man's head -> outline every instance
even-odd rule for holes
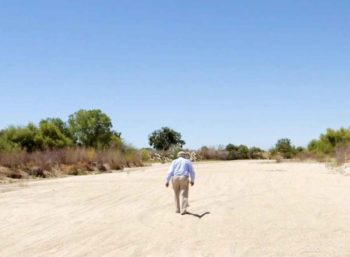
[[[182,151],[178,152],[177,157],[179,157],[186,158],[187,154],[185,153],[187,152]]]

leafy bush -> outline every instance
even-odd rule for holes
[[[43,139],[38,128],[38,127],[31,123],[30,122],[27,126],[23,127],[18,127],[10,126],[10,127],[6,129],[1,131],[1,134],[4,139],[3,140],[10,142],[13,146],[16,145],[20,147],[20,148],[29,152],[31,152],[39,150],[43,150]]]
[[[297,150],[296,147],[291,144],[291,140],[287,138],[283,138],[278,140],[274,148],[270,150],[272,156],[274,157],[279,156],[279,158],[289,159],[293,158],[297,154]]]
[[[228,144],[225,149],[229,152],[228,157],[229,160],[234,160],[253,159],[263,159],[264,157],[264,152],[262,149],[255,147],[248,148],[247,146],[243,145],[241,145],[237,146],[232,144]]]
[[[245,145],[241,145],[237,146],[233,144],[228,144],[225,148],[221,148],[221,147],[216,148],[204,146],[199,150],[198,149],[197,153],[200,159],[211,160],[234,160],[255,159],[265,159],[265,151],[257,147],[253,147],[249,148]]]
[[[249,153],[249,149],[247,146],[243,145],[236,146],[232,144],[230,144],[226,146],[226,150],[229,152],[228,157],[229,160],[249,159],[250,157]]]
[[[326,142],[319,140],[313,140],[309,143],[308,148],[308,150],[312,153],[316,154],[317,155],[324,155],[333,153],[334,149],[334,147],[330,144],[327,142]]]
[[[63,148],[69,146],[73,146],[73,142],[72,138],[68,137],[71,135],[69,133],[64,126],[64,122],[59,119],[46,119],[48,120],[43,120],[40,122],[39,129],[39,133],[42,140],[44,150],[45,149],[52,149]]]
[[[4,136],[0,133],[0,153],[3,152],[15,152],[20,150],[20,149],[19,145],[9,140]]]
[[[261,149],[257,147],[251,147],[249,150],[249,155],[251,159],[263,159],[265,158],[264,154],[264,150]]]
[[[313,140],[309,143],[308,148],[309,151],[317,155],[334,155],[337,148],[338,147],[347,146],[350,142],[350,129],[340,128],[339,130],[327,129],[326,133],[321,135],[318,140]]]

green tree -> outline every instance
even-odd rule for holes
[[[257,147],[251,147],[249,150],[249,155],[251,159],[262,159],[264,158],[263,154],[265,152],[261,149]]]
[[[13,144],[17,145],[22,149],[31,152],[38,150],[42,150],[43,148],[43,140],[39,132],[39,128],[32,123],[29,123],[27,126],[23,127],[16,127],[12,126],[2,131],[3,135],[8,141],[13,143]]]
[[[323,155],[334,154],[335,150],[339,147],[342,147],[347,145],[350,144],[350,129],[340,128],[339,130],[327,129],[326,133],[320,135],[319,140],[313,140],[309,143],[308,148],[309,151],[315,154],[319,155]]]
[[[333,148],[334,147],[344,145],[350,142],[350,131],[349,129],[341,128],[339,130],[327,129],[327,130],[326,134],[321,134],[320,139],[320,141],[331,144]]]
[[[225,149],[230,152],[231,151],[237,151],[238,150],[238,146],[237,146],[233,144],[228,144]]]
[[[329,154],[333,153],[334,149],[334,148],[329,142],[321,140],[313,140],[309,143],[308,148],[308,150],[313,153],[316,154],[321,154],[321,155],[325,154]]]
[[[250,152],[249,148],[245,145],[241,145],[237,146],[233,144],[228,144],[225,149],[228,151],[228,159],[231,160],[235,160],[250,159]]]
[[[102,148],[109,147],[111,146],[113,137],[120,137],[120,133],[114,132],[112,129],[112,123],[110,118],[104,113],[98,109],[92,110],[81,110],[69,116],[68,125],[69,123],[69,130],[72,135],[73,139],[76,144],[80,144],[87,147]]]
[[[249,153],[249,149],[248,147],[244,145],[241,145],[238,147],[239,159],[248,159],[250,158]]]
[[[287,138],[283,138],[278,140],[275,146],[275,148],[274,150],[279,153],[283,156],[283,158],[289,159],[293,157],[296,153],[295,147],[291,145],[291,140]]]
[[[235,160],[239,159],[239,147],[233,144],[228,144],[225,149],[226,149],[227,152],[228,150],[228,157],[226,157],[230,160]]]
[[[0,134],[0,153],[3,152],[14,152],[20,150],[20,146],[17,144],[9,140],[8,139],[5,135],[4,131],[1,131]]]
[[[54,119],[46,119],[41,121],[39,125],[39,132],[41,137],[43,141],[43,148],[48,149],[62,148],[73,145],[73,139],[70,137],[70,133],[67,126],[66,125],[61,119],[56,118]]]
[[[61,119],[59,118],[48,118],[40,121],[39,126],[43,123],[48,123],[52,124],[59,129],[59,131],[67,137],[70,138],[72,138],[72,135],[69,129],[68,124]]]
[[[159,130],[156,130],[149,135],[149,142],[150,146],[151,146],[157,150],[161,150],[166,151],[173,147],[179,147],[181,148],[184,144],[185,146],[185,141],[181,139],[181,134],[168,127],[163,127]]]

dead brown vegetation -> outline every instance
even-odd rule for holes
[[[40,151],[32,153],[28,153],[24,151],[12,153],[0,153],[0,178],[3,177],[18,179],[32,177],[50,177],[64,175],[80,175],[95,172],[106,172],[114,170],[121,170],[127,167],[135,167],[143,165],[141,155],[138,151],[134,151],[126,153],[122,153],[121,151],[112,149],[98,151],[94,149],[78,148],[68,148],[64,149],[45,151]]]
[[[335,151],[335,159],[337,163],[337,165],[341,165],[345,164],[345,163],[350,161],[350,145],[345,145],[343,146],[337,147]]]

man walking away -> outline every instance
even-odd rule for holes
[[[186,214],[188,205],[188,200],[189,184],[190,182],[193,187],[195,179],[195,173],[191,161],[185,158],[187,153],[180,151],[177,159],[173,161],[170,167],[166,178],[166,182],[165,186],[168,187],[171,178],[175,196],[176,213],[181,213],[182,215]],[[181,210],[180,207],[180,193],[182,199],[181,206]]]

